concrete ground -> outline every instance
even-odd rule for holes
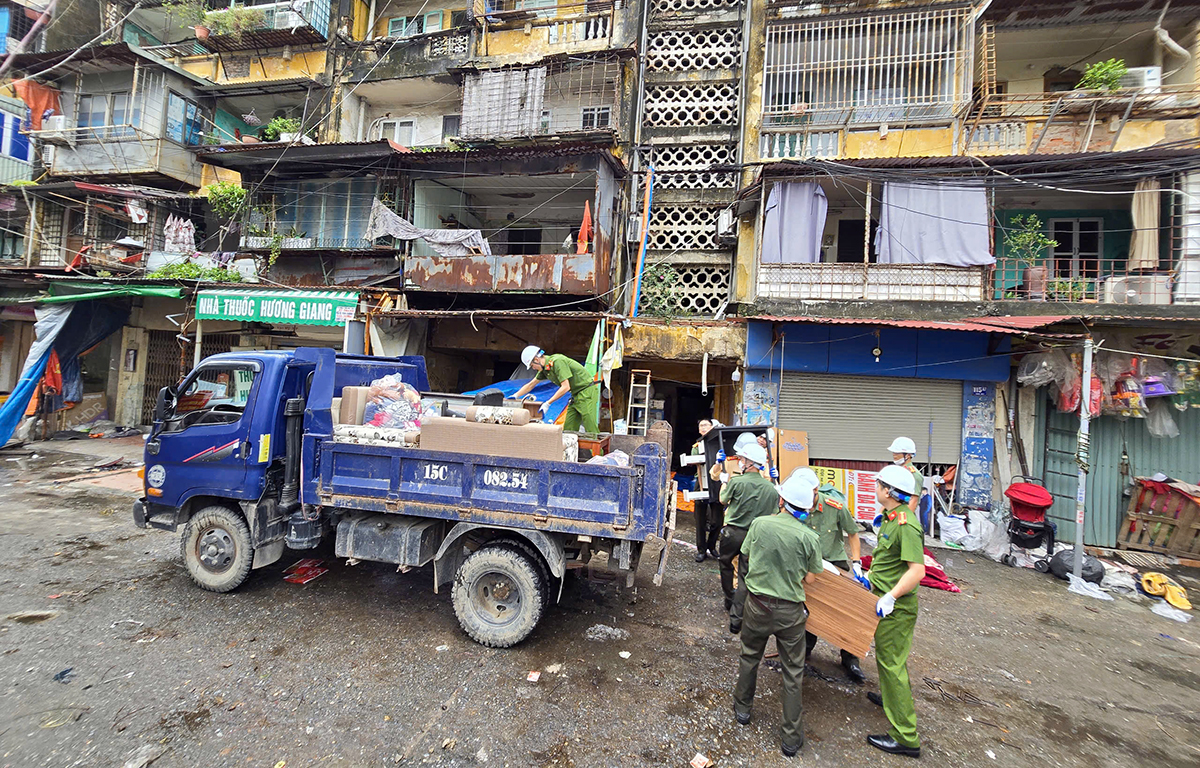
[[[304,586],[282,581],[283,568],[310,553],[290,553],[232,594],[217,595],[194,588],[181,564],[177,535],[134,528],[128,511],[137,475],[107,475],[98,485],[89,469],[101,456],[139,456],[137,440],[40,443],[0,457],[0,766],[122,766],[131,756],[154,757],[153,768],[193,766],[599,766],[685,766],[698,751],[720,766],[1128,766],[1195,767],[1200,759],[1200,622],[1173,623],[1130,599],[1103,602],[1073,595],[1055,578],[958,553],[941,554],[962,595],[923,589],[911,671],[925,751],[920,763],[877,753],[863,738],[886,727],[882,713],[864,698],[876,679],[873,658],[865,659],[866,689],[847,682],[829,645],[819,645],[804,683],[806,744],[799,757],[788,761],[778,753],[779,672],[764,665],[752,724],[736,726],[729,707],[739,645],[725,627],[715,562],[695,563],[685,547],[675,546],[663,587],[650,586],[648,562],[637,590],[598,576],[574,579],[528,641],[510,650],[490,650],[472,642],[459,630],[447,594],[434,595],[429,568],[402,574],[383,564],[347,565],[320,551],[331,572]],[[600,623],[629,633],[625,640],[587,640],[587,630]],[[1177,572],[1200,598],[1200,573]],[[18,611],[46,612],[12,619]]]

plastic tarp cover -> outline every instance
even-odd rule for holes
[[[464,395],[474,395],[486,390],[500,390],[507,399],[513,397],[518,390],[530,380],[527,379],[512,379],[502,381],[474,390],[462,393]],[[569,405],[571,398],[569,393],[553,403],[548,410],[546,419],[548,423],[555,423]],[[559,386],[548,381],[543,381],[536,385],[530,392],[538,402],[543,402],[552,396]]]
[[[45,369],[54,342],[65,325],[74,305],[53,305],[36,309],[35,337],[16,386],[8,398],[0,407],[0,444],[7,443],[21,420]]]

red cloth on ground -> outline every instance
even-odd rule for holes
[[[920,586],[937,589],[954,593],[961,593],[960,588],[949,579],[941,565],[926,547],[924,551],[925,569],[925,575],[921,581]],[[862,558],[862,565],[865,570],[869,570],[872,558],[869,554]]]

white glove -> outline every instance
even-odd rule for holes
[[[729,479],[729,473],[722,472],[719,476],[720,482],[727,483]]]
[[[895,598],[889,593],[885,593],[878,601],[876,607],[876,615],[881,618],[888,616],[894,611],[895,603]]]
[[[540,417],[544,419],[548,413],[548,409],[550,404],[547,402],[543,402],[539,409],[539,413]]]
[[[871,583],[868,576],[862,570],[861,564],[857,563],[852,563],[852,572],[854,579],[868,590],[871,590]]]

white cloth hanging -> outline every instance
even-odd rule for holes
[[[385,206],[379,199],[375,197],[364,238],[370,241],[388,235],[404,240],[422,239],[427,242],[434,251],[444,257],[459,257],[473,255],[492,256],[490,245],[479,229],[423,229],[416,227]]]
[[[1161,185],[1158,179],[1149,177],[1138,180],[1134,193],[1132,204],[1132,221],[1134,230],[1131,236],[1127,270],[1150,270],[1157,269],[1159,265],[1159,237]]]
[[[775,184],[770,191],[766,205],[761,256],[761,263],[814,263],[821,261],[821,247],[828,206],[826,195],[820,185],[815,182]]]
[[[986,190],[982,186],[957,184],[916,184],[889,182],[884,185],[882,210],[875,238],[875,249],[879,263],[906,264],[943,264],[955,266],[974,266],[995,264],[995,256],[991,253],[989,218]]]

